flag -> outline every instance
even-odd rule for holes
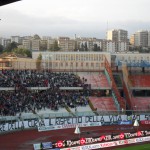
[[[74,132],[76,134],[80,134],[81,133],[79,128],[77,124],[76,127],[76,128]]]

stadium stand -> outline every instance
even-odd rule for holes
[[[95,87],[99,88],[97,87],[102,88],[110,88],[110,86],[106,77],[104,73],[102,72],[98,73],[94,73],[88,72],[90,73],[85,73],[79,74],[79,75],[81,79],[85,78],[86,80],[86,84],[90,84],[92,88],[94,87],[97,88]]]
[[[150,111],[150,97],[132,97],[132,100],[134,104],[133,110],[138,111],[146,111],[144,112],[149,111]]]
[[[142,74],[138,75],[130,75],[130,77],[129,77],[131,81],[133,87],[150,87],[150,82],[149,78],[150,80],[150,75],[145,75]]]
[[[149,110],[149,102],[148,98],[142,100],[142,104],[140,100],[136,100],[133,95],[132,87],[142,87],[146,88],[150,86],[148,74],[139,74],[134,75],[133,72],[130,76],[127,68],[122,69],[123,79],[120,73],[114,74],[113,73],[109,64],[107,60],[105,60],[105,68],[104,72],[76,72],[75,74],[72,72],[51,72],[47,70],[0,70],[0,91],[1,89],[0,98],[0,109],[1,107],[0,115],[5,116],[9,115],[14,116],[20,113],[25,114],[39,114],[41,115],[45,113],[66,113],[68,112],[74,115],[77,115],[86,111],[92,114],[94,110],[95,111],[105,111],[109,112],[109,110],[116,111],[120,110],[130,109],[134,111],[138,111]],[[123,93],[121,97],[118,87],[121,88],[123,87]],[[94,108],[93,110],[89,104],[89,100],[90,101]],[[5,90],[8,89],[8,91]]]
[[[125,66],[122,68],[123,76],[123,89],[125,94],[126,104],[128,108],[128,109],[133,110],[137,113],[143,112],[150,111],[149,105],[150,107],[150,100],[149,102],[150,97],[146,96],[148,94],[143,95],[140,93],[146,93],[145,91],[143,92],[140,90],[148,90],[149,86],[150,86],[150,82],[149,81],[150,75],[146,74],[141,73],[143,72],[137,74],[132,72],[132,73],[133,74],[129,73],[127,66]],[[138,92],[139,94],[137,95],[141,97],[137,97],[136,94],[134,94],[136,90],[140,91],[142,92]]]
[[[104,113],[108,112],[108,114],[110,110],[113,114],[113,110],[114,112],[118,110],[117,109],[112,98],[113,97],[89,97],[89,99],[92,103],[94,107],[97,111],[98,112]]]

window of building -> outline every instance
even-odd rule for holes
[[[55,64],[55,67],[59,66],[58,65],[57,61]]]
[[[85,56],[81,55],[81,60],[83,60],[83,57]]]
[[[76,61],[78,61],[78,55],[76,55]]]
[[[56,54],[56,60],[58,60],[58,56]]]
[[[66,55],[66,59],[64,60],[68,60],[68,55]]]
[[[86,64],[86,67],[90,66],[89,65],[88,61]]]
[[[88,55],[86,55],[86,61],[88,61]]]
[[[93,61],[93,55],[91,55],[91,61]]]
[[[78,62],[76,62],[76,67],[78,67]]]
[[[71,60],[73,60],[73,55],[71,55]]]

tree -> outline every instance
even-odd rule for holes
[[[84,49],[86,51],[88,51],[87,42],[85,42]]]
[[[59,45],[58,47],[58,43],[55,39],[54,44],[54,51],[60,50]]]
[[[97,51],[102,51],[99,45],[97,48]]]
[[[97,44],[94,44],[93,52],[94,51],[98,51],[98,49]]]
[[[41,68],[42,57],[41,53],[40,53],[36,61],[36,67],[39,71]]]
[[[84,51],[84,44],[82,42],[80,50],[83,51]]]
[[[94,51],[101,51],[100,46],[99,46],[96,44],[94,44],[93,52]]]
[[[17,43],[15,42],[11,42],[13,43],[9,43],[6,47],[6,50],[4,51],[8,52],[12,52],[13,49],[17,48]]]
[[[32,55],[31,51],[26,49],[20,48],[16,48],[15,50],[14,48],[12,52],[16,54],[20,54],[27,57],[32,57]]]
[[[0,53],[2,53],[4,49],[3,45],[0,45]]]
[[[58,47],[58,41],[57,43],[56,39],[50,48],[51,51],[59,51],[60,49],[59,45]]]
[[[42,44],[41,46],[40,44],[40,50],[42,51],[47,50],[47,45]]]

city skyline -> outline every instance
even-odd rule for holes
[[[149,9],[150,1],[148,0],[113,0],[115,1],[109,0],[102,1],[98,0],[57,0],[53,1],[45,0],[23,0],[18,2],[7,5],[0,7],[0,37],[8,37],[14,35],[21,35],[19,36],[27,35],[31,35],[38,34],[41,36],[50,36],[54,37],[61,36],[65,36],[74,37],[75,34],[81,37],[88,37],[105,38],[107,29],[115,29],[113,28],[124,29],[129,32],[129,36],[138,30],[144,29],[145,30],[149,30],[150,19],[147,14]]]

